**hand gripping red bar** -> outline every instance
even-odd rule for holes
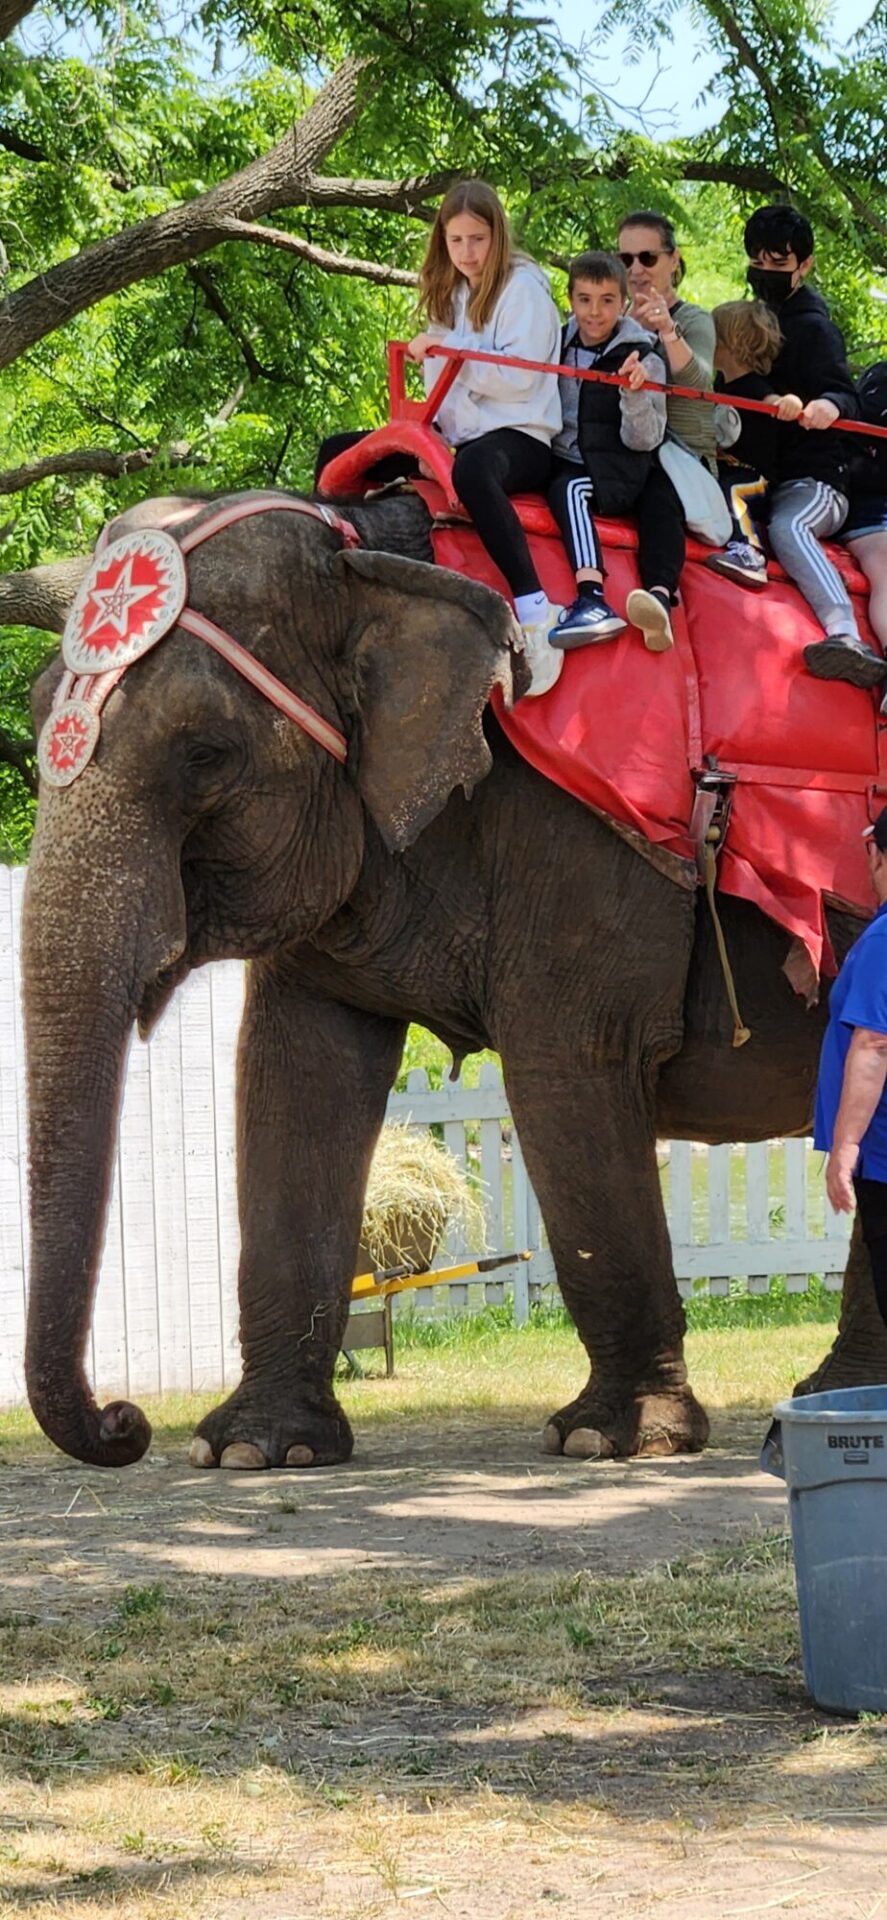
[[[630,383],[621,374],[611,374],[522,358],[432,344],[428,350],[428,355],[456,363],[456,372],[464,361],[473,361],[625,387]],[[757,412],[777,417],[777,408],[769,403],[731,396],[670,383],[647,381],[644,386],[650,391],[661,391],[713,405],[730,405],[741,411]],[[455,377],[445,378],[450,371],[448,366],[423,404],[406,401],[406,407],[417,407],[423,418],[432,418]],[[844,431],[876,437],[887,437],[887,428],[839,418],[830,426],[829,431]],[[393,407],[394,401],[394,371],[397,364],[402,379],[405,343],[397,342],[390,345],[397,350],[397,360],[389,350],[390,388]],[[406,417],[401,410],[391,418]],[[401,396],[400,409],[405,404]]]

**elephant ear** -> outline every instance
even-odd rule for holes
[[[461,785],[468,796],[493,764],[482,726],[483,711],[496,684],[510,705],[516,691],[512,676],[512,657],[519,635],[512,612],[502,596],[449,570],[379,552],[341,551],[334,562],[352,574],[359,619],[353,624],[353,685],[359,728],[349,756],[349,770],[389,849],[401,852],[413,842]]]

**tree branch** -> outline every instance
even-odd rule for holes
[[[679,151],[675,157],[675,175],[678,179],[731,185],[742,191],[767,193],[787,191],[786,183],[773,170],[758,164],[741,165],[724,158],[683,158]],[[623,181],[630,179],[636,163],[632,153],[623,153],[594,155],[568,168],[569,176],[581,184],[591,178],[596,180]],[[541,191],[545,183],[544,174],[535,174],[529,179],[533,192]]]
[[[844,198],[859,222],[882,236],[887,236],[887,220],[864,201],[851,183],[843,178],[840,170],[831,159],[822,137],[803,118],[803,127],[809,139],[814,154],[827,176]]]
[[[33,143],[11,131],[0,128],[0,148],[28,161],[44,162],[50,157],[45,149],[38,147]]]
[[[723,4],[723,0],[707,0],[709,11],[720,27],[728,43],[738,55],[741,62],[754,77],[767,104],[777,149],[782,159],[782,147],[780,113],[780,96],[771,74],[760,59],[739,25],[729,5]]]
[[[24,18],[33,10],[37,0],[0,0],[0,41],[7,39]]]
[[[148,468],[157,457],[158,449],[142,448],[121,452],[98,448],[86,448],[52,455],[31,461],[15,469],[0,471],[0,495],[11,495],[55,475],[98,474],[112,478],[118,478]],[[195,459],[190,446],[180,445],[165,450],[168,463],[173,466],[189,463]]]
[[[310,182],[304,204],[314,207],[330,205],[399,212],[425,220],[433,220],[436,211],[423,203],[430,197],[436,200],[464,175],[464,170],[456,169],[422,177],[413,177],[399,182],[319,175]]]
[[[60,634],[70,605],[90,563],[89,556],[78,556],[20,572],[0,575],[0,625],[25,625]]]
[[[779,97],[772,76],[759,58],[743,32],[732,10],[720,0],[706,0],[709,8],[729,43],[739,55],[743,64],[753,74],[773,113],[779,105]]]
[[[280,380],[280,374],[264,366],[256,355],[249,336],[230,312],[217,287],[211,271],[207,267],[191,263],[186,270],[188,276],[201,291],[208,307],[214,313],[237,346],[245,363],[251,382],[263,378],[273,381]]]
[[[841,168],[832,159],[821,133],[811,122],[809,115],[797,100],[792,99],[790,106],[795,131],[806,136],[814,155],[827,177],[842,195],[857,220],[883,237],[887,237],[887,220],[866,202],[852,184],[844,178]],[[721,0],[707,0],[708,7],[743,64],[757,81],[767,101],[777,146],[781,147],[778,110],[779,94],[772,76],[740,29],[732,12]]]
[[[771,170],[760,165],[739,165],[723,160],[713,159],[688,161],[679,165],[679,175],[684,180],[726,184],[751,193],[774,194],[788,192],[787,183]]]
[[[207,252],[227,236],[225,226],[232,220],[249,220],[279,208],[306,204],[317,166],[358,114],[360,84],[369,78],[367,61],[348,57],[329,78],[295,126],[267,153],[201,196],[123,230],[61,262],[13,292],[0,309],[0,367],[6,367],[45,336],[107,296]]]
[[[279,229],[235,220],[226,223],[223,238],[270,245],[295,254],[326,271],[363,278],[376,283],[415,287],[418,282],[418,275],[411,271],[338,254],[324,249]],[[198,269],[188,269],[196,273]]]
[[[20,158],[32,162],[44,164],[50,163],[53,157],[48,150],[7,129],[0,128],[0,149],[7,151]],[[128,193],[133,190],[133,182],[129,181],[121,171],[108,174],[108,182],[114,190],[121,193]]]

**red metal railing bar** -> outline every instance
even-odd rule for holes
[[[429,425],[465,360],[608,384],[628,388],[628,377],[523,358],[439,345],[428,347],[429,357],[441,357],[450,363],[423,403],[405,399],[403,383],[406,342],[391,342],[389,346],[389,390],[393,418],[411,417]],[[649,381],[645,383],[648,391],[660,391],[712,405],[731,405],[742,411],[755,412],[777,417],[777,407],[769,403],[676,385]],[[887,438],[887,428],[840,418],[827,429]],[[400,390],[396,389],[395,380],[401,381]]]

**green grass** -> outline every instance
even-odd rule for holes
[[[393,1426],[399,1430],[410,1422],[459,1426],[474,1415],[492,1416],[532,1430],[582,1386],[588,1370],[584,1353],[563,1309],[536,1308],[527,1327],[515,1329],[508,1307],[423,1322],[410,1315],[395,1325],[395,1378],[381,1378],[381,1355],[361,1355],[368,1376],[355,1382],[341,1376],[336,1389],[356,1428]],[[699,1324],[692,1324],[685,1343],[690,1376],[697,1394],[708,1407],[748,1406],[764,1412],[816,1366],[831,1343],[832,1327],[824,1315],[804,1318],[794,1311],[804,1296],[786,1296],[784,1322],[729,1324],[730,1311],[762,1306],[764,1302],[705,1301],[691,1304],[704,1310]],[[154,1448],[160,1452],[185,1448],[196,1423],[222,1396],[169,1394],[158,1400],[146,1397],[143,1403],[154,1427]],[[53,1455],[26,1409],[0,1413],[0,1462],[9,1464],[38,1450]],[[830,1307],[833,1296],[825,1295],[822,1305]]]
[[[741,1281],[731,1282],[730,1292],[724,1297],[709,1296],[702,1288],[684,1304],[689,1331],[837,1324],[841,1296],[828,1289],[818,1277],[812,1275],[806,1293],[789,1293],[783,1278],[774,1277],[767,1295],[748,1295]],[[484,1306],[471,1313],[442,1313],[433,1317],[420,1316],[405,1302],[396,1318],[396,1340],[403,1349],[470,1348],[498,1333],[516,1331],[511,1300],[500,1306]],[[572,1331],[572,1324],[562,1304],[542,1300],[530,1309],[529,1331]]]
[[[764,1887],[773,1865],[755,1858],[756,1834],[772,1828],[779,1847],[826,1826],[833,1912],[859,1823],[880,1821],[887,1803],[887,1722],[870,1716],[843,1725],[816,1714],[802,1692],[791,1556],[782,1524],[707,1550],[694,1542],[694,1515],[720,1496],[705,1463],[672,1469],[668,1503],[681,1505],[681,1558],[645,1564],[624,1498],[640,1495],[657,1468],[603,1470],[540,1460],[527,1481],[550,1478],[551,1527],[568,1527],[567,1501],[589,1528],[589,1549],[563,1561],[554,1531],[516,1528],[508,1551],[426,1564],[386,1533],[386,1501],[440,1503],[441,1526],[495,1462],[505,1428],[529,1432],[583,1380],[584,1356],[562,1313],[540,1308],[520,1331],[496,1308],[479,1316],[400,1328],[396,1378],[343,1382],[340,1391],[357,1428],[394,1441],[378,1484],[365,1483],[367,1563],[292,1577],[272,1565],[276,1550],[311,1545],[313,1523],[342,1492],[343,1476],[183,1476],[174,1514],[163,1510],[158,1466],[151,1480],[66,1471],[23,1411],[0,1416],[4,1496],[15,1531],[4,1535],[7,1588],[0,1601],[0,1920],[37,1920],[56,1911],[84,1920],[239,1920],[243,1914],[323,1913],[324,1920],[392,1920],[404,1910],[470,1912],[479,1920],[520,1920],[573,1900],[578,1860],[602,1914],[622,1912],[624,1889],[642,1858],[652,1886],[661,1861],[683,1861],[701,1913],[721,1911],[721,1846]],[[749,1426],[821,1356],[830,1329],[786,1299],[787,1319],[767,1325],[694,1325],[686,1341],[694,1385],[717,1415],[715,1443],[734,1483],[752,1464]],[[209,1395],[149,1403],[157,1451],[175,1469]],[[140,1561],[127,1582],[106,1577],[111,1530]],[[257,1578],[228,1574],[225,1546],[254,1540]],[[624,1555],[614,1566],[606,1547],[612,1528]],[[743,1883],[735,1909],[754,1912]]]
[[[711,1296],[701,1289],[685,1305],[688,1328],[692,1330],[758,1328],[811,1325],[836,1326],[840,1311],[840,1294],[827,1288],[818,1276],[812,1275],[805,1293],[790,1293],[782,1276],[773,1276],[767,1295],[748,1295],[741,1281],[731,1282],[729,1293],[723,1297]]]

